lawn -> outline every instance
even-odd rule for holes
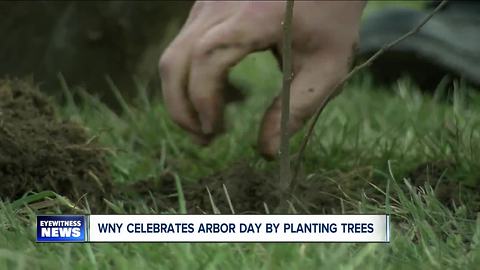
[[[30,211],[11,202],[3,202],[0,212],[0,268],[13,269],[52,268],[117,268],[122,269],[152,267],[159,268],[269,268],[290,268],[317,267],[350,269],[359,268],[444,268],[473,269],[480,261],[480,220],[476,216],[478,202],[474,193],[467,191],[478,185],[480,168],[478,161],[480,150],[480,95],[460,82],[451,93],[440,88],[433,94],[422,93],[406,77],[391,87],[381,87],[373,83],[368,73],[358,76],[347,85],[341,95],[328,105],[317,126],[315,134],[306,153],[303,175],[311,181],[325,181],[326,190],[322,190],[323,182],[317,182],[318,193],[328,197],[331,182],[341,183],[351,196],[345,196],[333,211],[364,213],[390,213],[393,217],[391,244],[35,244],[35,211]],[[167,171],[186,184],[235,166],[240,162],[260,172],[276,172],[278,163],[264,161],[255,152],[254,145],[259,118],[265,107],[280,85],[281,75],[274,67],[273,57],[267,53],[257,53],[247,58],[231,72],[231,80],[247,93],[245,102],[232,105],[228,110],[228,132],[207,148],[201,148],[191,143],[188,137],[170,121],[159,98],[148,98],[139,83],[139,98],[117,115],[95,98],[86,95],[80,105],[69,104],[59,109],[63,117],[79,121],[90,128],[90,134],[99,136],[99,142],[114,152],[110,157],[114,181],[118,183],[160,177]],[[182,201],[173,209],[158,209],[143,204],[139,196],[134,212],[180,211],[180,204],[189,204],[188,200]],[[359,188],[348,183],[356,181],[372,184]],[[121,202],[111,202],[115,211],[122,212]],[[292,149],[298,147],[302,134],[294,138]],[[54,206],[40,211],[51,213],[61,211]],[[377,188],[380,195],[373,199],[368,196]],[[423,185],[414,185],[418,179],[423,180]]]
[[[304,185],[312,184],[310,194],[316,200],[296,202],[289,212],[385,213],[392,214],[391,243],[385,244],[112,244],[35,244],[35,213],[72,213],[64,202],[59,201],[40,210],[27,209],[23,203],[29,199],[45,200],[53,194],[30,194],[17,201],[0,201],[0,269],[139,269],[148,268],[171,269],[297,269],[308,268],[347,269],[477,269],[480,262],[480,218],[477,214],[479,209],[480,155],[480,93],[461,81],[454,84],[453,90],[440,86],[432,93],[423,93],[406,77],[391,86],[381,86],[374,83],[367,71],[352,79],[337,98],[331,102],[321,116],[303,162],[301,176]],[[248,57],[231,71],[230,80],[247,94],[245,101],[230,105],[227,111],[227,132],[206,148],[194,145],[186,134],[171,122],[167,116],[158,89],[150,94],[140,81],[137,86],[138,98],[127,104],[113,84],[111,90],[117,94],[122,111],[115,113],[93,96],[65,87],[66,93],[74,93],[80,98],[57,108],[63,118],[79,122],[89,128],[89,134],[109,151],[108,161],[111,167],[114,182],[119,185],[147,179],[160,179],[171,174],[176,180],[176,191],[169,195],[174,203],[168,207],[147,203],[145,194],[134,196],[128,208],[120,199],[107,202],[110,213],[178,213],[190,208],[193,202],[183,198],[183,187],[203,183],[205,187],[197,191],[206,197],[209,180],[218,183],[231,180],[249,185],[260,175],[275,182],[278,163],[264,161],[254,150],[260,117],[281,85],[281,75],[270,53],[256,53]],[[292,152],[299,148],[303,131],[292,140]],[[317,203],[317,198],[331,198],[322,205]],[[231,194],[234,207],[242,202],[235,199],[236,194]],[[247,168],[251,173],[242,174]],[[203,208],[206,213],[214,210]]]

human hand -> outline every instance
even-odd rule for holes
[[[164,99],[169,113],[173,120],[192,135],[197,142],[207,144],[221,131],[223,124],[223,115],[225,104],[223,93],[229,69],[247,55],[252,52],[270,49],[281,53],[282,43],[282,23],[285,11],[285,1],[200,1],[195,3],[183,28],[161,57],[159,65]],[[297,132],[331,94],[337,84],[347,74],[353,49],[357,40],[361,15],[365,1],[296,1],[294,7],[294,13],[292,25],[292,67],[294,77],[291,86],[289,134]],[[267,158],[275,158],[279,147],[280,137],[281,102],[277,96],[265,113],[261,125],[258,140],[259,152]]]

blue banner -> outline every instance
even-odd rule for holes
[[[41,215],[37,217],[37,242],[87,242],[86,225],[86,217],[82,215]]]

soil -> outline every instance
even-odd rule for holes
[[[270,172],[260,171],[244,162],[233,166],[226,170],[193,182],[183,182],[182,187],[185,198],[188,213],[212,213],[219,212],[225,214],[236,213],[245,214],[249,213],[258,214],[277,211],[281,213],[322,214],[371,212],[371,209],[361,209],[360,202],[367,201],[380,206],[385,203],[385,195],[376,189],[385,190],[386,183],[375,179],[372,167],[358,168],[349,172],[333,171],[309,175],[300,175],[297,179],[298,183],[291,193],[279,196],[277,191],[278,177]],[[433,186],[436,197],[446,206],[452,209],[461,205],[468,205],[472,214],[480,209],[480,188],[465,185],[459,180],[448,174],[444,171],[454,171],[455,163],[447,161],[431,161],[412,169],[407,176],[413,187],[419,193],[424,192],[426,186]],[[127,194],[131,195],[138,200],[138,196],[143,194],[143,202],[149,205],[155,205],[162,209],[178,209],[179,204],[174,176],[167,173],[161,178],[143,180],[125,188],[122,197],[125,201],[129,201]],[[277,209],[281,201],[289,201],[288,205]],[[406,193],[410,192],[403,183],[398,183]],[[392,192],[391,196],[396,199],[396,193]]]
[[[412,179],[412,184],[424,190],[426,186],[432,187],[435,195],[442,204],[451,207],[462,205],[468,205],[473,209],[480,210],[480,188],[478,179],[469,183],[460,180],[461,177],[454,175],[458,166],[455,162],[446,160],[439,160],[432,162],[427,162],[416,167],[409,174],[409,178]]]
[[[343,175],[337,171],[334,175],[335,182],[331,180],[333,175],[322,174],[297,177],[298,184],[292,191],[286,194],[280,194],[277,187],[279,177],[272,173],[258,171],[245,163],[237,165],[226,171],[207,178],[201,179],[200,184],[201,188],[186,191],[186,197],[190,199],[192,211],[197,211],[213,212],[211,204],[213,200],[220,213],[231,213],[226,193],[228,193],[233,210],[237,213],[262,213],[278,211],[282,213],[336,213],[353,211],[353,207],[343,205],[348,199],[345,195],[357,198],[358,190],[367,187],[368,183],[355,175]],[[344,194],[342,187],[352,190],[356,193]],[[213,198],[209,197],[206,187],[208,187]],[[281,204],[288,200],[286,206]],[[368,173],[365,170],[359,174]]]
[[[42,95],[33,83],[21,80],[0,80],[0,199],[15,199],[31,191],[37,192],[47,190],[52,190],[76,202],[85,196],[91,205],[96,205],[101,202],[105,191],[111,189],[112,183],[105,157],[105,151],[90,141],[85,128],[74,122],[59,120],[51,103],[46,96]]]
[[[187,212],[200,214],[205,213],[218,213],[229,214],[233,212],[237,214],[258,214],[277,211],[284,213],[353,213],[358,212],[357,203],[365,195],[371,200],[377,200],[381,202],[383,197],[380,193],[371,188],[366,179],[372,172],[371,168],[365,168],[349,173],[333,172],[322,174],[298,177],[299,183],[292,193],[278,195],[278,177],[270,172],[260,171],[245,162],[241,162],[228,169],[192,182],[182,181],[182,187],[186,202]],[[178,200],[174,177],[170,174],[166,174],[158,179],[150,179],[139,181],[132,185],[124,188],[119,194],[122,201],[127,202],[143,193],[143,202],[149,205],[155,205],[162,209],[178,209]],[[280,202],[288,200],[289,204],[278,209]]]

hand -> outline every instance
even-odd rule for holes
[[[271,49],[281,53],[282,43],[282,25],[285,9],[285,1],[215,1],[207,2],[201,1],[195,3],[183,28],[161,57],[159,66],[164,98],[168,112],[176,123],[191,133],[197,142],[207,144],[221,130],[225,103],[223,93],[229,68],[234,65],[251,52]],[[329,95],[334,91],[334,87],[348,71],[352,51],[357,40],[361,15],[365,2],[361,1],[295,1],[292,31],[292,50],[294,78],[291,87],[289,132],[292,134],[299,130]],[[277,97],[266,111],[262,121],[258,141],[260,153],[269,158],[275,158],[279,147],[280,137],[281,100]]]

